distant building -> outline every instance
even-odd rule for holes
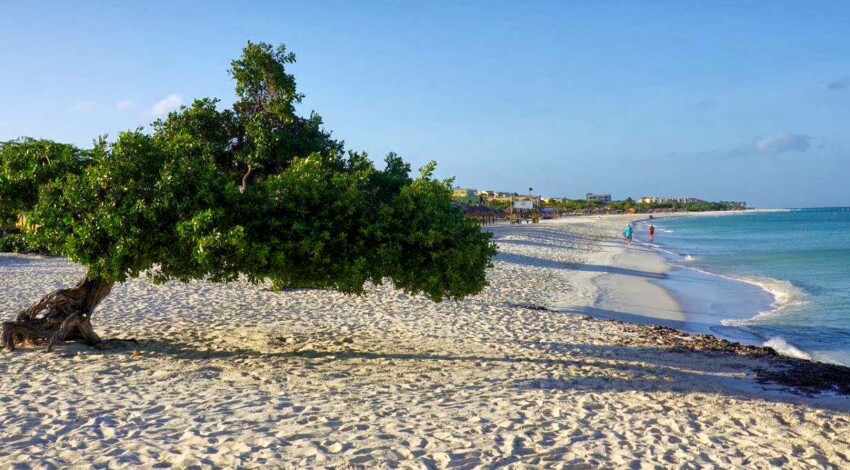
[[[460,188],[456,188],[454,189],[453,190],[453,197],[458,198],[463,198],[476,195],[476,191],[472,189]]]
[[[675,199],[680,203],[688,204],[693,203],[702,203],[707,202],[703,200],[698,198],[689,197],[687,198],[681,198]]]
[[[613,201],[610,194],[602,194],[586,193],[586,201],[609,202]]]
[[[647,196],[641,197],[638,201],[639,203],[648,204],[657,204],[671,202],[676,202],[682,204],[702,203],[706,201],[701,199],[692,197],[678,198],[665,198],[654,196]]]

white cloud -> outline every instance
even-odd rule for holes
[[[134,101],[130,100],[121,100],[116,103],[116,108],[120,110],[128,109],[133,107],[135,105]]]
[[[792,151],[803,152],[809,149],[811,146],[812,137],[805,135],[786,133],[782,133],[760,139],[755,144],[755,149],[758,154],[777,154]]]
[[[96,103],[92,101],[79,101],[74,104],[73,109],[77,111],[91,111],[96,107]]]
[[[182,95],[172,94],[153,105],[150,111],[150,114],[157,117],[165,115],[175,110],[179,109],[179,107],[183,105],[183,99]]]

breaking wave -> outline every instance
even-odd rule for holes
[[[811,356],[805,352],[787,342],[787,341],[780,337],[775,337],[765,342],[762,346],[770,347],[777,351],[780,355],[788,356],[800,359],[812,360]]]
[[[760,312],[756,315],[748,319],[732,319],[722,320],[721,324],[725,326],[746,326],[755,324],[767,318],[781,313],[789,308],[799,306],[806,303],[805,294],[802,290],[794,286],[792,282],[768,278],[725,276],[721,276],[729,279],[747,283],[757,286],[771,295],[774,299],[770,309],[765,311]]]

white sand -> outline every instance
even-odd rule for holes
[[[625,217],[587,217],[541,224],[493,228],[502,251],[490,275],[491,285],[482,295],[462,302],[435,304],[381,286],[360,299],[316,290],[275,294],[259,286],[198,283],[155,286],[141,279],[115,287],[93,319],[103,337],[136,337],[144,342],[121,349],[98,351],[75,345],[60,346],[52,355],[33,349],[0,354],[0,469],[12,464],[31,465],[187,466],[262,467],[487,467],[496,466],[678,468],[850,467],[850,400],[842,397],[806,398],[775,386],[761,386],[754,381],[754,371],[765,359],[625,346],[633,331],[618,323],[583,320],[581,315],[516,307],[511,304],[557,305],[576,312],[592,311],[599,298],[609,310],[676,317],[678,307],[663,291],[650,289],[648,280],[665,269],[650,256],[637,251],[624,257],[620,235]],[[82,269],[62,260],[0,255],[0,311],[6,318],[50,290],[74,283]]]

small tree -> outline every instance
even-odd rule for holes
[[[238,98],[232,109],[219,110],[217,100],[201,99],[155,123],[151,135],[138,130],[121,133],[115,142],[99,141],[90,153],[92,163],[81,173],[70,172],[38,188],[38,199],[28,216],[41,227],[31,240],[51,253],[64,256],[86,267],[86,275],[75,287],[51,293],[3,324],[2,341],[9,350],[24,340],[44,340],[79,339],[94,345],[100,341],[91,324],[92,312],[116,284],[145,274],[157,282],[198,279],[225,282],[244,278],[251,282],[270,281],[275,290],[289,287],[331,289],[358,295],[368,281],[379,285],[386,279],[405,292],[425,295],[435,301],[460,298],[477,293],[486,285],[485,271],[496,251],[489,235],[452,204],[450,183],[433,179],[434,163],[427,165],[415,179],[410,176],[410,166],[394,153],[387,156],[384,170],[377,170],[364,153],[344,152],[342,143],[331,138],[318,115],[297,116],[294,107],[302,98],[285,67],[296,59],[283,47],[249,43],[230,69]]]
[[[31,211],[37,202],[40,186],[69,174],[79,174],[92,161],[89,155],[72,145],[56,143],[51,141],[24,138],[0,143],[0,229],[13,225],[21,215]]]

